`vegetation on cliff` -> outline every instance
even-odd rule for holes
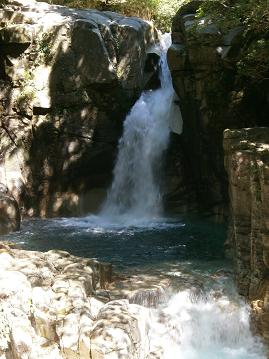
[[[71,7],[84,8],[94,8],[100,10],[108,10],[118,12],[128,16],[137,16],[149,20],[154,21],[156,27],[164,31],[169,31],[173,17],[176,13],[182,3],[184,3],[184,0],[114,0],[49,0],[49,2],[53,3],[67,6]]]
[[[198,12],[198,17],[207,17],[218,23],[220,27],[223,31],[241,25],[245,26],[246,41],[241,51],[242,55],[237,65],[239,73],[243,76],[256,81],[261,81],[265,78],[268,78],[269,60],[269,11],[268,2],[264,0],[217,0],[219,1],[203,0]],[[95,8],[101,10],[108,10],[115,11],[130,16],[137,16],[154,22],[156,27],[164,31],[169,31],[171,26],[172,19],[182,4],[190,2],[190,0],[132,0],[128,1],[124,0],[48,0],[51,2],[72,7],[85,8]]]
[[[245,26],[244,35],[245,41],[240,51],[240,55],[237,64],[238,73],[243,77],[247,78],[252,81],[259,82],[269,79],[269,9],[268,2],[264,0],[224,0],[216,1],[204,0],[198,11],[198,17],[205,17],[218,24],[222,32],[225,32],[230,29],[240,26]]]

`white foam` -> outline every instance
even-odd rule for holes
[[[252,335],[249,325],[249,309],[247,305],[240,301],[238,297],[233,299],[223,296],[219,298],[214,296],[214,292],[200,297],[195,295],[189,290],[185,290],[173,296],[165,307],[155,312],[152,316],[152,322],[150,334],[152,346],[152,350],[159,348],[163,352],[162,359],[229,359],[233,358],[240,359],[266,359],[265,350],[261,342],[257,338]]]

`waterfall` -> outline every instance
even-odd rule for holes
[[[160,74],[161,88],[156,90],[151,90],[143,92],[141,96],[135,104],[125,119],[123,133],[118,146],[118,155],[113,173],[114,177],[113,182],[101,211],[101,216],[111,217],[117,219],[128,218],[132,218],[136,220],[153,218],[161,214],[162,206],[162,198],[160,188],[160,176],[162,157],[164,152],[167,148],[169,141],[169,123],[175,123],[171,120],[176,117],[181,118],[180,110],[174,102],[175,96],[169,71],[166,59],[167,50],[171,43],[170,34],[164,34],[161,40],[160,46],[161,58],[160,62],[161,68]]]

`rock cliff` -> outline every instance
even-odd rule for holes
[[[202,1],[193,1],[181,7],[174,19],[172,30],[172,45],[168,52],[168,61],[172,76],[174,87],[179,98],[179,103],[183,118],[183,134],[177,138],[176,142],[182,154],[177,159],[182,163],[178,167],[185,186],[185,194],[188,198],[190,193],[192,198],[200,207],[221,214],[228,204],[227,179],[223,164],[223,150],[222,146],[223,130],[227,128],[238,128],[268,125],[269,99],[268,83],[264,80],[256,83],[240,76],[237,70],[237,62],[240,58],[243,48],[246,44],[250,46],[251,41],[246,35],[243,27],[232,28],[224,32],[214,23],[214,19],[197,18],[196,12]]]
[[[45,216],[75,214],[96,209],[110,181],[115,155],[124,117],[142,90],[154,85],[157,68],[158,56],[150,51],[157,38],[156,32],[149,23],[137,18],[129,18],[110,12],[101,12],[94,10],[79,10],[32,1],[22,0],[8,0],[5,5],[0,5],[0,132],[1,139],[0,181],[6,184],[27,214]]]
[[[269,160],[269,128],[249,128],[251,129],[233,130],[225,130],[224,136],[225,166],[228,174],[229,180],[230,203],[231,209],[231,219],[228,243],[232,251],[235,262],[238,287],[241,294],[250,299],[253,305],[254,313],[254,317],[259,331],[269,344],[269,309],[268,302],[269,284],[268,280],[269,272]]]

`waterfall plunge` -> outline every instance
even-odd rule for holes
[[[118,155],[114,171],[114,179],[106,200],[101,211],[101,216],[111,218],[117,220],[130,220],[132,221],[150,219],[157,217],[161,213],[162,205],[160,189],[160,175],[162,156],[168,145],[169,141],[169,123],[174,124],[176,118],[180,127],[181,116],[179,108],[174,103],[175,96],[169,71],[166,59],[166,53],[171,42],[169,33],[162,36],[160,47],[161,51],[161,88],[153,91],[152,90],[144,92],[131,110],[124,123],[124,127],[123,134],[119,142]]]

